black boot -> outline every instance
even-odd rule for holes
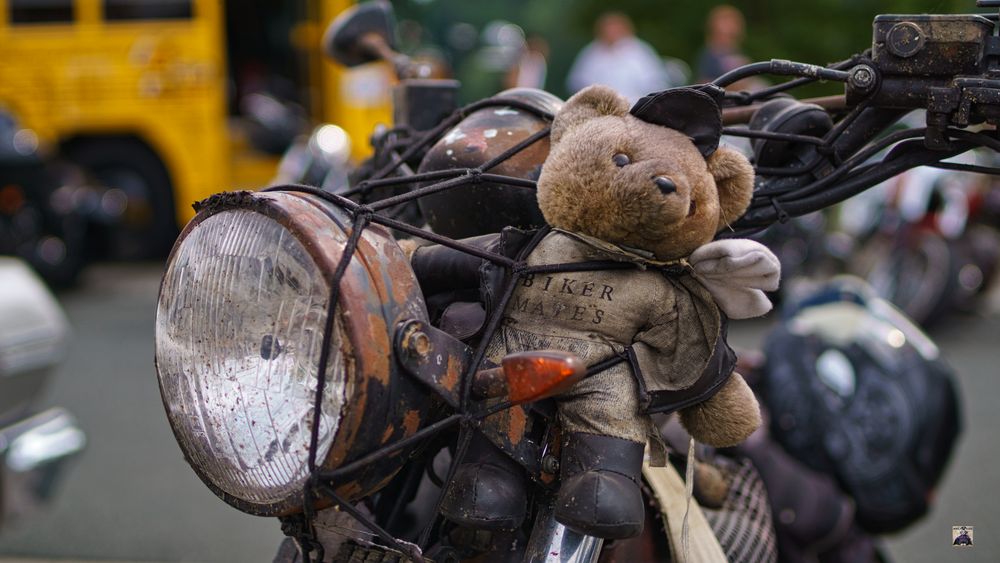
[[[609,539],[629,538],[641,534],[645,515],[639,480],[643,462],[644,444],[618,438],[580,433],[570,433],[564,442],[561,458],[561,483],[556,502],[555,519],[573,530],[593,536]]]
[[[460,525],[472,528],[498,530],[512,530],[521,526],[527,510],[527,492],[525,472],[520,466],[483,436],[479,435],[473,438],[465,458],[456,471],[454,478],[442,502],[441,513],[448,519]]]

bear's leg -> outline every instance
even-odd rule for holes
[[[716,394],[706,401],[680,410],[679,414],[682,424],[692,437],[699,442],[717,448],[733,446],[743,441],[761,425],[761,417],[758,403],[752,391],[739,373],[733,372],[728,380]]]
[[[442,502],[441,509],[442,515],[457,524],[476,529],[511,530],[518,528],[523,521],[527,508],[527,490],[526,477],[523,469],[482,435],[478,434],[472,438],[465,457],[459,466]]]
[[[645,513],[645,507],[639,485],[646,439],[650,428],[648,417],[639,414],[638,389],[633,376],[625,370],[617,371],[612,369],[592,376],[576,384],[570,392],[560,397],[559,416],[565,437],[561,454],[561,482],[555,509],[556,520],[577,531],[603,538],[626,538],[641,534]]]
[[[602,538],[617,539],[633,537],[641,533],[645,516],[643,500],[639,484],[645,444],[614,437],[571,432],[564,441],[561,459],[561,482],[555,510],[555,520],[576,531]]]

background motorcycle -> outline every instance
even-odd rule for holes
[[[765,480],[774,515],[782,561],[871,561],[877,557],[874,536],[906,528],[928,512],[929,502],[956,445],[962,426],[956,376],[942,359],[936,346],[917,326],[860,279],[841,276],[784,305],[780,321],[764,340],[764,354],[740,354],[748,381],[759,396],[769,423],[735,450],[751,458]]]
[[[941,168],[919,167],[881,184],[856,201],[844,202],[842,227],[860,241],[848,266],[851,271],[868,279],[882,296],[890,300],[921,325],[929,326],[955,312],[971,312],[993,278],[997,265],[997,242],[1000,237],[992,223],[993,211],[990,184],[983,176],[965,172],[949,170],[950,166],[973,166],[987,164],[993,159],[991,153],[978,151],[940,164]]]
[[[22,128],[10,114],[0,108],[0,209],[0,254],[18,255],[35,268],[47,282],[55,286],[67,286],[73,284],[87,261],[86,237],[87,221],[78,208],[78,190],[84,181],[78,170],[45,157],[38,145],[37,135],[30,130]]]
[[[36,406],[54,366],[62,359],[69,333],[69,327],[61,309],[50,292],[22,260],[11,257],[0,257],[0,322],[0,529],[23,522],[53,494],[59,476],[68,462],[82,450],[86,440],[71,414],[58,407],[40,411]]]

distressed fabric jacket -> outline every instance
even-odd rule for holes
[[[589,366],[621,354],[631,347],[632,359],[640,374],[640,404],[646,413],[678,409],[677,401],[668,399],[673,392],[700,387],[721,385],[732,370],[735,358],[725,342],[724,318],[710,293],[683,262],[666,264],[591,237],[555,230],[544,237],[526,259],[529,266],[615,261],[634,264],[636,268],[591,270],[580,272],[552,273],[528,275],[520,280],[507,307],[502,327],[487,351],[492,360],[497,360],[507,353],[533,349],[556,348],[576,353]],[[628,362],[607,369],[630,376],[633,368]]]

